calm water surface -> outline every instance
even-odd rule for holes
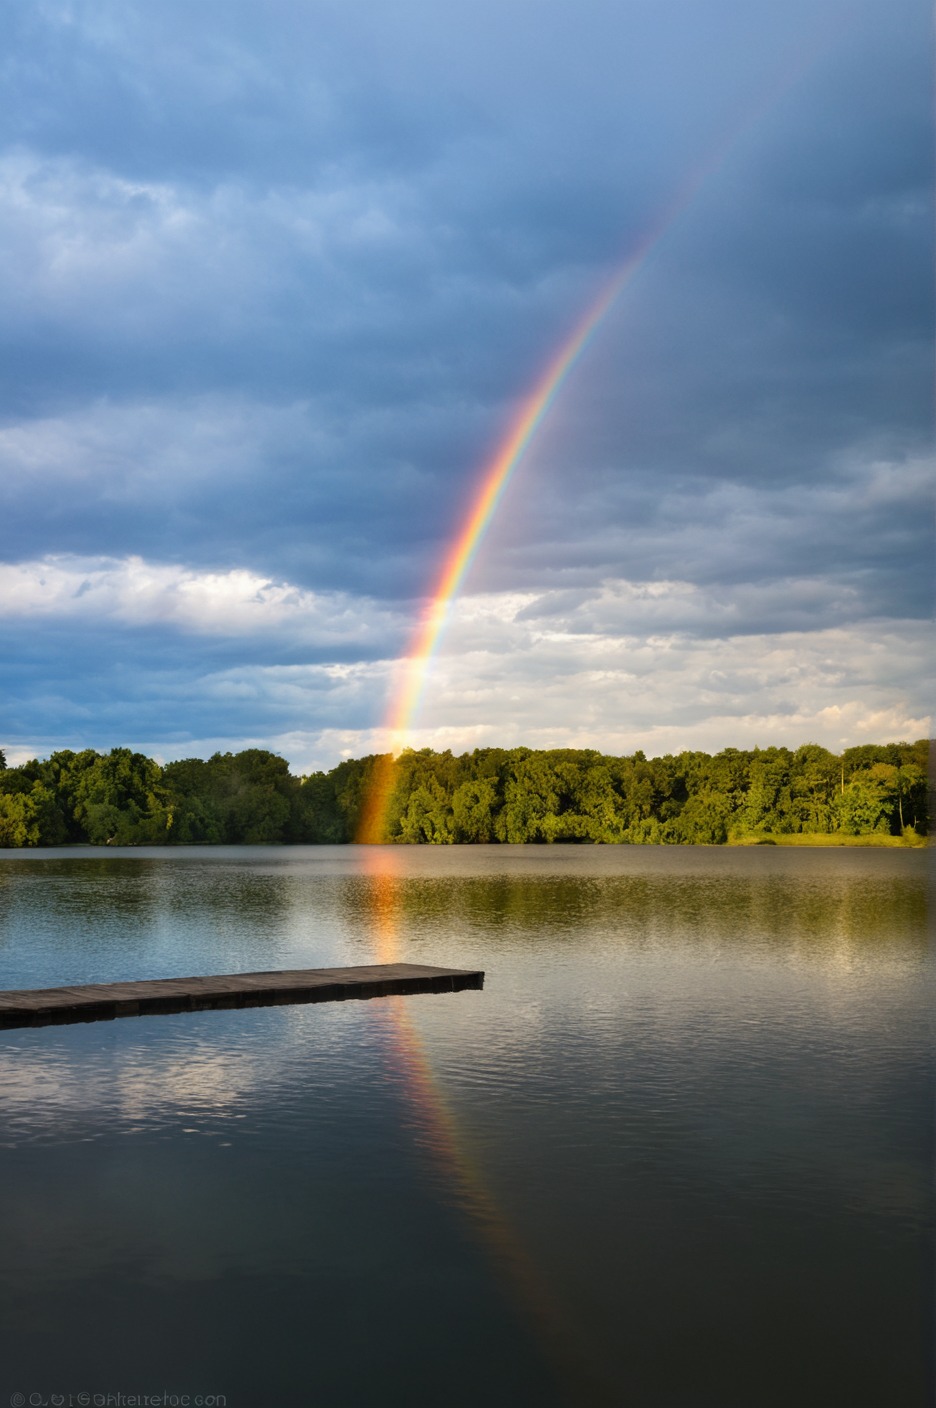
[[[665,1408],[918,1408],[928,1401],[932,1208],[932,1079],[925,853],[908,851],[586,847],[268,848],[0,853],[0,986],[12,987],[399,959],[486,969],[484,992],[139,1019],[0,1033],[0,1287],[0,1402],[79,1402],[78,1394],[222,1394],[230,1408],[378,1405],[628,1405]]]

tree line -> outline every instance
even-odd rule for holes
[[[913,743],[865,744],[835,754],[811,742],[797,748],[725,749],[714,755],[693,751],[649,759],[640,751],[619,758],[591,750],[478,749],[461,755],[427,749],[404,752],[396,761],[386,820],[386,841],[411,844],[504,843],[717,844],[784,834],[917,837],[928,833],[928,740]],[[10,768],[0,750],[0,847],[85,843],[105,845],[341,843],[353,841],[379,756],[344,761],[331,770],[297,778],[280,756],[260,748],[162,764],[125,747],[108,752],[66,750]]]

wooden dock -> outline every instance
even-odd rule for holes
[[[110,1020],[129,1016],[375,998],[381,996],[447,992],[483,988],[484,972],[400,963],[340,968],[308,969],[160,979],[39,989],[0,991],[0,1029]]]

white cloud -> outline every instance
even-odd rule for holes
[[[238,700],[267,723],[240,746],[272,746],[301,771],[332,767],[338,760],[405,744],[461,751],[481,746],[590,747],[613,753],[672,751],[819,742],[835,750],[861,742],[926,737],[931,727],[926,673],[928,626],[914,622],[875,622],[858,628],[727,635],[721,638],[654,629],[653,613],[667,594],[656,587],[643,595],[636,584],[613,584],[618,595],[628,592],[648,610],[643,621],[638,608],[626,635],[578,627],[571,611],[568,630],[543,630],[527,616],[529,601],[522,596],[471,598],[457,604],[445,648],[431,661],[418,714],[406,736],[394,735],[378,723],[356,727],[354,721],[375,718],[377,700],[389,705],[407,669],[403,661],[360,662],[348,666],[237,667],[202,678],[198,687],[207,699]],[[673,584],[670,605],[687,595],[684,584]],[[171,748],[171,756],[200,750],[191,742]],[[204,750],[237,746],[229,740],[204,742]]]
[[[406,744],[463,751],[477,746],[592,747],[609,753],[660,752],[817,741],[832,748],[929,734],[929,623],[886,619],[809,630],[810,604],[824,592],[822,583],[790,582],[783,589],[803,607],[798,629],[763,630],[763,604],[750,588],[702,588],[683,581],[653,582],[608,581],[595,591],[474,594],[455,601],[448,627],[424,677],[419,710],[405,736],[393,735],[382,725],[411,665],[387,653],[386,644],[409,637],[405,618],[365,597],[309,592],[244,569],[213,573],[142,560],[57,558],[0,567],[0,594],[7,619],[128,627],[159,626],[170,633],[125,706],[127,724],[118,739],[165,759],[249,746],[272,747],[301,771],[330,767],[343,758]],[[172,633],[243,641],[243,663],[207,670],[201,656],[172,655]],[[160,735],[158,719],[177,720],[184,700],[190,732]],[[318,663],[290,663],[296,644],[316,647]],[[139,737],[140,707],[145,705],[150,737]],[[270,649],[284,651],[283,663],[270,663]],[[211,737],[197,736],[210,719]]]
[[[0,600],[6,620],[40,619],[92,624],[106,622],[126,627],[165,626],[188,632],[225,637],[251,637],[270,632],[287,633],[296,644],[325,643],[360,646],[399,630],[400,622],[389,610],[363,598],[354,599],[345,594],[308,592],[288,583],[271,580],[243,568],[213,573],[174,565],[149,562],[134,556],[122,559],[51,556],[36,561],[0,565]]]
[[[627,634],[536,632],[518,638],[516,623],[508,629],[513,648],[485,649],[477,644],[463,653],[447,653],[434,661],[411,742],[418,746],[527,745],[593,747],[609,752],[629,752],[638,747],[652,754],[683,749],[780,744],[795,746],[810,739],[837,748],[863,741],[924,737],[929,731],[927,668],[929,629],[924,622],[871,622],[858,628],[727,635],[721,638],[642,628],[638,617]]]

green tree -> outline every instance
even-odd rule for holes
[[[350,839],[346,832],[346,821],[337,804],[333,777],[323,772],[315,772],[302,779],[298,796],[298,819],[296,839],[304,842],[328,844],[340,843]]]
[[[443,786],[431,774],[410,793],[405,813],[400,817],[397,835],[405,843],[451,844],[454,839],[454,823],[453,810]]]
[[[873,764],[870,768],[857,771],[851,777],[839,799],[837,809],[840,829],[846,834],[858,835],[890,832],[895,800],[893,780],[885,771],[886,765]]]
[[[533,754],[525,756],[510,768],[504,790],[504,805],[498,818],[497,833],[499,839],[512,845],[549,840],[547,818],[555,819],[559,806],[559,792],[558,781],[544,754]]]
[[[73,815],[84,833],[83,838],[95,844],[121,844],[156,843],[166,840],[171,829],[172,817],[168,794],[163,786],[161,769],[153,760],[125,748],[114,748],[106,755],[78,755],[69,778],[69,791],[73,806]]]
[[[592,750],[481,749],[459,756],[427,749],[405,751],[388,771],[389,756],[347,760],[332,770],[297,779],[280,756],[259,748],[160,765],[130,749],[57,751],[46,761],[33,760],[11,769],[0,752],[0,837],[5,845],[48,845],[68,841],[127,843],[239,843],[334,842],[352,840],[377,775],[391,779],[385,821],[388,839],[412,843],[491,842],[721,843],[734,835],[842,830],[849,834],[924,834],[928,828],[928,740],[849,748],[838,758],[817,744],[749,751],[726,749],[713,756],[695,750],[649,760],[639,751],[628,757],[607,757]]]
[[[900,834],[910,828],[924,835],[928,828],[926,784],[927,780],[925,771],[912,761],[904,761],[901,766],[895,768],[894,784],[897,806],[897,818]]]
[[[795,829],[790,779],[792,756],[787,748],[771,748],[764,750],[755,750],[750,769],[750,783],[739,817],[743,827],[750,832],[790,833]]]
[[[689,797],[678,816],[669,823],[669,839],[681,844],[696,844],[719,845],[727,842],[729,826],[733,812],[731,800],[726,794],[707,790],[695,793]]]
[[[795,830],[810,833],[826,833],[833,830],[836,822],[836,797],[840,790],[840,760],[820,745],[808,743],[797,749],[793,757],[790,773],[791,813]]]
[[[0,792],[0,847],[28,847],[59,844],[63,838],[64,827],[52,793],[38,781],[28,792]]]
[[[300,781],[290,775],[287,761],[267,750],[250,749],[237,753],[215,753],[206,763],[193,758],[168,765],[163,775],[170,792],[173,827],[180,840],[197,840],[203,843],[266,844],[295,840],[303,812]]]
[[[497,780],[491,777],[481,777],[461,783],[454,793],[452,800],[452,816],[454,840],[461,843],[491,843],[495,838],[495,823],[499,800]]]

